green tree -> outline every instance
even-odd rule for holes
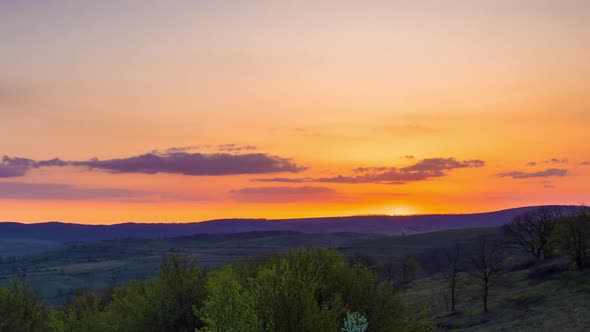
[[[413,256],[406,256],[403,260],[400,266],[400,282],[407,283],[413,281],[421,270],[420,264],[418,262]]]
[[[293,251],[278,259],[274,260],[262,267],[257,276],[253,281],[259,305],[259,316],[263,321],[265,330],[292,332],[293,331],[334,331],[338,329],[345,310],[341,295],[333,290],[328,282],[345,263],[335,252],[321,249],[322,250],[309,250]]]
[[[104,298],[96,295],[81,293],[62,309],[52,314],[51,325],[54,330],[59,332],[80,331],[135,331],[139,332],[156,331],[178,331],[182,332],[193,331],[198,327],[202,327],[202,323],[192,312],[192,306],[201,307],[205,297],[204,274],[196,265],[193,259],[189,257],[172,255],[164,258],[161,263],[159,276],[155,279],[144,281],[133,281],[124,286],[115,288],[113,292]]]
[[[48,331],[48,309],[41,301],[33,289],[27,284],[14,278],[8,286],[4,288],[0,288],[0,332],[23,332]]]
[[[579,270],[583,269],[587,266],[590,255],[590,208],[586,207],[580,207],[571,215],[563,219],[557,226],[553,236],[557,244],[559,250],[566,254],[576,265]]]
[[[220,270],[213,273],[207,278],[206,288],[207,294],[207,298],[202,309],[195,309],[196,313],[200,315],[201,319],[205,324],[205,328],[201,331],[210,332],[221,332],[260,331],[262,330],[256,311],[256,305],[254,296],[248,288],[242,286],[239,281],[239,277],[231,266],[225,266]]]
[[[172,255],[163,259],[160,265],[160,273],[158,278],[145,282],[133,282],[128,286],[115,290],[113,302],[108,308],[110,313],[119,324],[116,330],[125,331],[169,331],[182,332],[193,331],[202,325],[201,321],[195,316],[192,310],[193,306],[200,307],[205,299],[205,276],[192,257]]]

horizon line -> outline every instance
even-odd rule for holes
[[[349,218],[360,217],[386,217],[405,218],[414,217],[437,216],[447,216],[470,215],[486,214],[502,212],[513,210],[531,208],[549,207],[553,206],[568,207],[575,207],[580,205],[564,204],[543,204],[541,205],[518,206],[496,210],[464,213],[426,213],[397,215],[393,214],[369,214],[347,215],[312,217],[290,218],[279,218],[275,219],[269,218],[248,218],[238,217],[220,218],[197,221],[171,222],[141,222],[135,221],[121,222],[117,222],[109,224],[95,224],[53,220],[49,221],[30,222],[8,221],[0,221],[0,224],[5,224],[10,223],[15,224],[30,225],[49,224],[53,223],[73,225],[92,226],[112,226],[130,224],[140,224],[144,225],[155,224],[167,224],[171,225],[178,224],[191,224],[229,220],[250,220],[276,222],[296,220],[315,219]]]

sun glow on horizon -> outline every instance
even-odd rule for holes
[[[422,214],[417,209],[411,206],[407,205],[397,205],[395,206],[389,207],[387,210],[387,215],[394,216],[410,216]]]

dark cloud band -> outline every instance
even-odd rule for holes
[[[0,177],[4,178],[24,176],[29,170],[44,167],[58,167],[71,166],[86,167],[91,169],[114,173],[135,173],[152,174],[163,173],[189,175],[193,176],[218,175],[262,174],[288,172],[293,173],[304,171],[305,167],[294,163],[289,159],[262,153],[235,154],[229,153],[213,153],[209,154],[203,153],[173,152],[160,153],[154,152],[125,158],[102,160],[94,159],[83,161],[65,161],[58,159],[39,161],[23,158],[17,158],[3,157],[0,163]]]
[[[551,169],[547,169],[542,171],[532,172],[524,172],[518,171],[508,172],[497,174],[497,176],[502,177],[509,177],[515,179],[537,178],[558,177],[562,177],[568,174],[568,169],[559,169],[553,168]]]
[[[9,182],[0,182],[0,199],[21,199],[44,200],[85,200],[106,199],[110,200],[114,199],[134,197],[143,197],[149,195],[149,193],[133,190],[110,188],[82,188],[73,186],[68,184],[50,183],[31,183]]]
[[[354,175],[350,176],[343,176],[315,178],[283,178],[253,179],[252,182],[272,182],[295,183],[313,182],[324,183],[333,183],[356,184],[368,183],[383,184],[402,184],[410,182],[422,181],[427,179],[447,176],[448,172],[454,169],[467,168],[477,168],[485,166],[485,162],[481,160],[477,160],[459,161],[454,158],[432,158],[422,160],[410,166],[400,168],[392,167],[360,167],[353,170]]]
[[[323,200],[336,197],[337,193],[333,189],[325,187],[304,186],[302,187],[252,187],[231,191],[233,198],[239,201],[248,202],[277,203],[282,203],[304,201],[308,201]]]

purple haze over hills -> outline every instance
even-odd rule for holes
[[[126,223],[110,225],[88,225],[54,222],[27,224],[12,222],[0,222],[0,238],[29,238],[60,242],[86,242],[127,238],[160,238],[186,236],[197,234],[222,234],[267,231],[291,231],[307,233],[356,233],[394,235],[421,233],[450,229],[485,227],[498,227],[510,221],[517,215],[537,207],[523,207],[493,212],[468,214],[428,215],[404,216],[360,216],[290,219],[273,220],[261,219],[224,219],[190,223]]]

